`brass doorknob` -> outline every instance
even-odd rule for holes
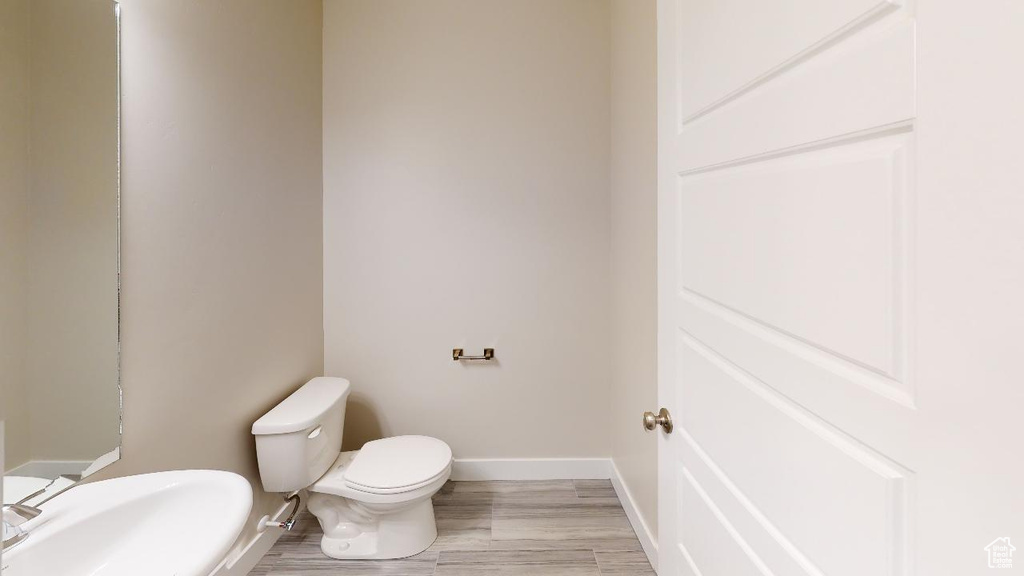
[[[673,429],[673,423],[669,412],[665,407],[662,407],[657,415],[652,412],[648,411],[643,414],[643,425],[646,430],[650,431],[655,429],[659,424],[664,429],[665,433],[671,433]]]

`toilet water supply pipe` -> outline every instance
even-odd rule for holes
[[[258,532],[262,532],[269,528],[282,528],[287,531],[291,531],[295,523],[295,520],[301,505],[300,492],[295,492],[284,498],[286,502],[293,502],[292,511],[284,522],[274,522],[269,515],[264,515],[260,520],[258,524]]]

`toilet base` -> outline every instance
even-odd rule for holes
[[[429,498],[397,508],[368,504],[337,496],[314,493],[310,495],[309,509],[318,519],[324,533],[321,543],[323,554],[336,559],[392,559],[403,558],[417,554],[427,549],[436,540],[437,532],[432,502]]]

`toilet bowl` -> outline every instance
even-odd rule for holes
[[[254,423],[252,431],[255,437],[261,480],[265,491],[286,493],[308,490],[308,508],[317,518],[324,532],[320,547],[326,555],[338,559],[387,559],[411,556],[428,548],[438,536],[431,498],[444,485],[451,473],[452,453],[447,444],[440,440],[425,436],[399,436],[368,442],[358,451],[340,452],[346,401],[351,386],[346,379],[319,377],[311,380]]]

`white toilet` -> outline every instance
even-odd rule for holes
[[[399,436],[368,442],[361,450],[340,453],[346,404],[350,388],[349,381],[339,378],[319,377],[311,380],[254,423],[251,431],[256,440],[259,469],[264,491],[286,493],[307,489],[309,493],[308,508],[317,517],[324,533],[320,546],[326,555],[339,559],[387,559],[411,556],[429,548],[437,534],[431,498],[446,482],[451,473],[452,451],[444,441],[424,436]]]

